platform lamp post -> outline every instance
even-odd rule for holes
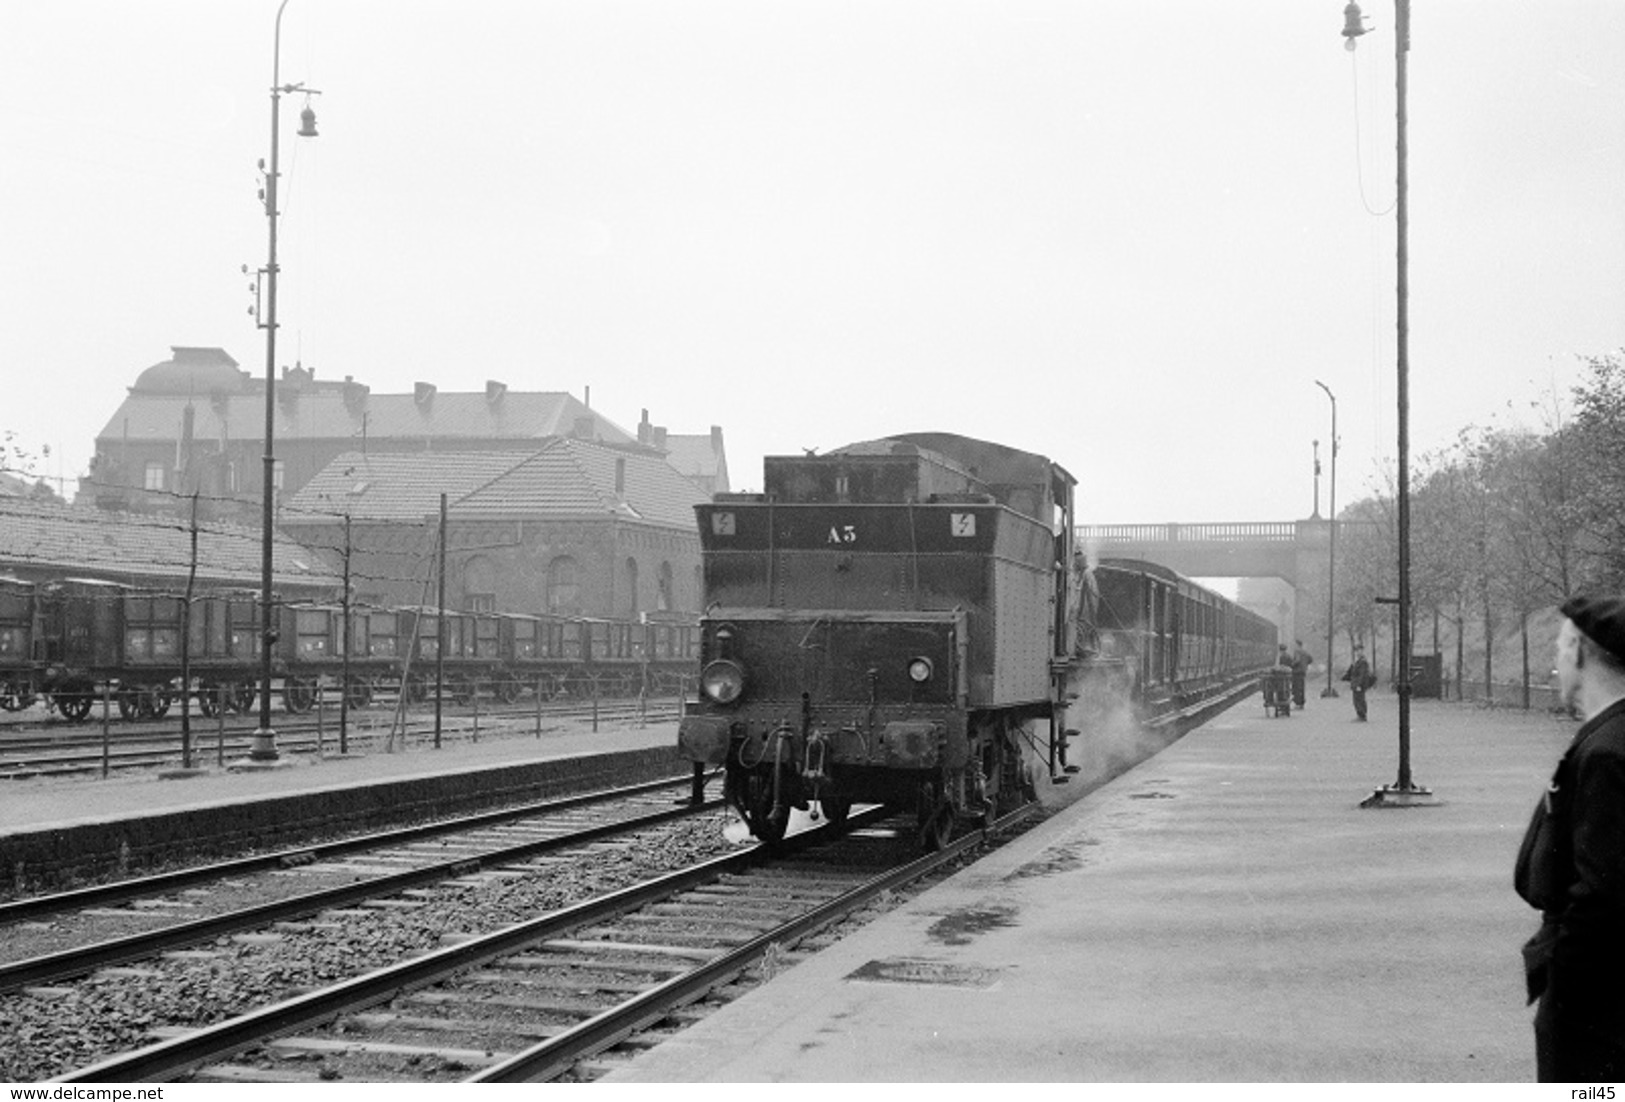
[[[1330,486],[1328,515],[1330,528],[1329,540],[1327,650],[1327,686],[1320,695],[1323,699],[1339,697],[1333,681],[1334,670],[1332,657],[1334,641],[1336,543],[1337,537],[1336,484],[1337,456],[1339,447],[1337,428],[1337,405],[1335,395],[1323,382],[1315,379],[1315,384],[1326,393],[1331,403]]]
[[[1414,784],[1410,766],[1411,640],[1408,391],[1408,210],[1407,141],[1407,61],[1410,44],[1410,0],[1395,0],[1396,160],[1396,328],[1398,488],[1397,498],[1398,550],[1398,631],[1399,667],[1397,673],[1399,762],[1396,783],[1378,788],[1360,804],[1364,807],[1403,807],[1435,803],[1431,789]],[[1345,24],[1342,33],[1349,51],[1355,50],[1357,38],[1367,33],[1358,4],[1352,1],[1344,8]]]
[[[263,282],[262,308],[258,314],[258,325],[266,331],[265,417],[263,464],[260,691],[259,724],[252,737],[249,762],[272,763],[279,759],[271,717],[273,650],[277,637],[274,625],[273,564],[275,521],[275,474],[274,441],[278,263],[277,259],[280,97],[285,93],[321,94],[300,84],[280,84],[280,23],[288,0],[282,0],[275,17],[269,166],[261,162],[264,178],[263,199],[269,225],[267,263],[261,274]],[[300,137],[316,137],[315,111],[307,104],[301,113]]]

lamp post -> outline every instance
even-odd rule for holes
[[[1339,446],[1337,430],[1337,407],[1335,395],[1323,382],[1315,379],[1315,383],[1326,393],[1331,403],[1330,484],[1329,506],[1330,542],[1328,577],[1327,648],[1327,684],[1321,695],[1322,699],[1339,697],[1333,682],[1334,667],[1332,658],[1334,640],[1336,543],[1337,533],[1336,490],[1336,468]]]
[[[280,98],[285,91],[319,94],[299,84],[280,85],[280,23],[288,0],[281,0],[275,19],[269,168],[262,162],[265,182],[263,197],[269,225],[267,265],[262,273],[264,297],[257,324],[266,331],[266,360],[263,470],[260,671],[260,701],[259,724],[253,734],[249,761],[268,764],[279,759],[271,717],[273,650],[277,637],[273,619],[274,483],[275,356],[277,324],[277,258]],[[301,112],[300,137],[317,137],[314,110],[307,105]]]
[[[1407,61],[1410,44],[1410,0],[1395,0],[1396,160],[1396,323],[1398,490],[1397,494],[1398,552],[1397,643],[1399,654],[1397,685],[1399,709],[1399,767],[1395,784],[1381,787],[1361,803],[1361,807],[1410,806],[1432,802],[1432,790],[1414,784],[1410,766],[1411,645],[1409,451],[1408,414],[1408,190],[1407,159]],[[1351,2],[1344,8],[1346,48],[1353,52],[1358,37],[1366,33],[1358,3]]]
[[[1319,438],[1312,440],[1313,451],[1314,499],[1312,514],[1312,519],[1320,519],[1319,504],[1319,495],[1321,468],[1319,456]]]

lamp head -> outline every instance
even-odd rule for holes
[[[1359,4],[1351,0],[1344,9],[1345,23],[1341,33],[1345,40],[1345,49],[1351,52],[1355,51],[1357,38],[1369,32],[1363,24],[1363,18]]]
[[[315,113],[312,107],[307,104],[300,113],[301,123],[298,135],[302,137],[312,138],[318,136]]]

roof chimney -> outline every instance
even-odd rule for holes
[[[663,426],[657,426],[652,428],[652,434],[651,443],[654,448],[662,450],[666,449],[667,428]]]
[[[352,376],[345,376],[343,384],[343,400],[346,408],[352,416],[357,415],[364,409],[370,389],[367,385],[355,382]]]
[[[506,384],[495,380],[487,380],[485,386],[485,396],[488,404],[494,406],[501,403],[508,389]]]
[[[637,439],[639,443],[645,444],[649,443],[651,426],[649,420],[647,408],[641,410],[641,418],[637,430]]]
[[[416,382],[414,390],[414,400],[421,412],[427,413],[432,405],[436,390],[435,385],[424,382]]]

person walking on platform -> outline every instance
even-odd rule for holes
[[[1302,710],[1306,701],[1306,681],[1308,669],[1313,663],[1312,655],[1305,649],[1302,640],[1297,639],[1296,648],[1292,655],[1292,674],[1291,679],[1293,700],[1296,707]]]
[[[1625,1079],[1625,929],[1625,596],[1601,598],[1575,597],[1565,603],[1556,650],[1561,703],[1579,707],[1585,718],[1557,766],[1548,791],[1537,806],[1517,859],[1513,883],[1520,896],[1542,912],[1542,926],[1523,948],[1529,1001],[1540,1001],[1533,1021],[1539,1082],[1610,1082]]]
[[[1349,683],[1357,720],[1361,722],[1367,721],[1367,712],[1366,691],[1375,682],[1375,678],[1364,655],[1363,646],[1356,644],[1354,648],[1354,660],[1341,679]]]

